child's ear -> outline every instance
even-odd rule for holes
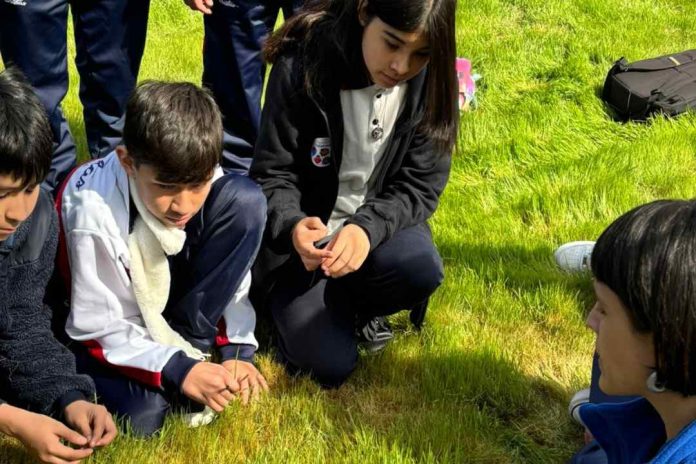
[[[358,11],[358,19],[360,23],[363,27],[367,26],[368,22],[368,17],[366,9],[367,7],[367,0],[359,0],[357,5]]]
[[[134,159],[129,155],[128,151],[125,146],[119,144],[116,148],[116,152],[120,163],[128,175],[130,177],[134,177],[136,172]]]

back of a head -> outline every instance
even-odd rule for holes
[[[687,395],[696,395],[696,201],[660,200],[640,206],[624,214],[611,224],[601,235],[594,248],[591,261],[592,271],[596,279],[609,287],[621,300],[636,331],[640,333],[651,333],[653,337],[656,364],[655,368],[659,381],[671,390]]]
[[[11,176],[14,180],[21,180],[23,186],[42,183],[50,171],[53,146],[53,140],[51,128],[44,108],[33,89],[18,69],[10,68],[0,73],[0,174]]]
[[[208,180],[221,159],[223,131],[220,111],[208,91],[190,83],[170,83],[151,81],[138,85],[127,103],[123,140],[129,154],[137,165],[148,164],[156,170],[158,179],[164,182],[177,184],[200,183]]]

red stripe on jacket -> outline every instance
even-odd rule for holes
[[[217,326],[217,333],[215,339],[215,345],[219,347],[220,346],[225,346],[230,344],[230,340],[227,336],[226,327],[226,323],[224,317],[220,317]]]
[[[103,364],[115,369],[122,374],[128,377],[150,386],[157,387],[161,387],[162,376],[160,372],[154,372],[132,367],[115,365],[107,361],[104,355],[102,347],[94,340],[82,342],[85,347],[86,345],[89,354]]]

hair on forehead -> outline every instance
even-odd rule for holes
[[[223,131],[221,114],[212,96],[207,90],[187,82],[175,83],[147,81],[137,87],[127,103],[124,133],[124,143],[136,165],[148,164],[156,171],[158,180],[165,183],[175,183],[179,184],[200,183],[207,181],[221,159]]]
[[[436,2],[442,2],[438,0],[380,0],[364,0],[360,5],[361,11],[369,17],[378,17],[384,22],[390,26],[400,31],[406,32],[427,31],[431,26],[430,18],[432,15]]]
[[[22,182],[22,187],[43,182],[50,170],[53,148],[53,134],[44,108],[31,86],[21,72],[16,68],[11,67],[0,73],[0,172]]]

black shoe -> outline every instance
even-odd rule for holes
[[[384,349],[388,343],[393,339],[394,335],[388,322],[385,317],[375,317],[367,322],[365,325],[357,330],[358,343],[361,348],[372,354],[378,353]]]

